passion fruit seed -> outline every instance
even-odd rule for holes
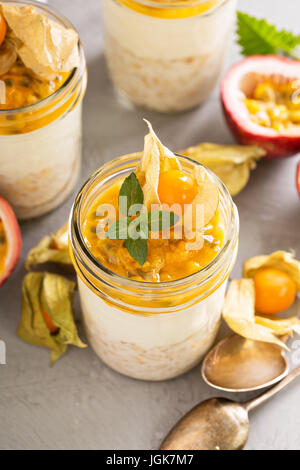
[[[266,268],[256,272],[258,273],[254,276],[255,294],[255,307],[258,312],[264,314],[277,314],[289,308],[294,303],[297,291],[296,284],[292,278],[286,272],[272,268]]]
[[[300,122],[300,108],[298,103],[293,98],[293,96],[299,86],[294,80],[284,84],[280,84],[270,81],[259,83],[254,90],[253,95],[245,100],[245,104],[253,122],[261,126],[274,129],[279,133],[283,133],[291,127],[291,125],[298,125]]]

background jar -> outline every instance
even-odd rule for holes
[[[198,105],[209,96],[220,76],[235,16],[236,0],[200,0],[184,2],[176,1],[172,2],[139,0],[103,0],[104,49],[111,78],[120,97],[124,101],[162,112],[174,112],[183,111]]]
[[[135,153],[112,161],[105,165],[89,179],[78,194],[71,213],[69,234],[71,254],[78,278],[81,305],[85,327],[89,341],[98,356],[111,367],[121,373],[134,378],[146,380],[163,380],[178,376],[196,365],[213,343],[219,328],[227,280],[235,261],[238,244],[238,213],[227,190],[221,181],[210,172],[218,185],[220,192],[220,210],[225,226],[225,243],[220,252],[212,262],[198,273],[181,280],[162,283],[151,283],[134,281],[115,274],[96,260],[88,249],[83,239],[81,228],[91,205],[99,195],[113,184],[136,169],[140,156]],[[199,164],[186,157],[179,157],[184,170],[190,173],[194,165]]]
[[[73,70],[65,82],[50,96],[32,105],[16,109],[0,110],[0,194],[6,198],[12,205],[19,219],[26,219],[44,214],[60,205],[69,195],[73,190],[79,176],[81,163],[82,117],[82,100],[85,93],[87,82],[87,77],[85,57],[81,42],[79,42],[80,62],[79,67]],[[69,21],[52,8],[34,2],[18,1],[15,5],[31,4],[44,14],[68,28],[74,28]]]

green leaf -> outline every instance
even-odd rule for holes
[[[125,240],[125,245],[131,257],[137,261],[141,266],[143,266],[147,258],[148,251],[148,247],[147,240],[140,238],[136,240],[130,239]]]
[[[167,229],[173,226],[178,222],[179,218],[179,216],[173,212],[158,210],[156,211],[150,212],[148,215],[148,220],[149,230],[152,231],[159,231]]]
[[[126,240],[128,237],[128,228],[131,221],[131,217],[125,217],[118,220],[110,226],[106,233],[106,238],[108,238],[112,240]]]
[[[127,216],[131,207],[136,204],[142,205],[144,201],[144,197],[142,189],[138,180],[134,172],[132,172],[124,181],[121,187],[119,194],[119,207],[121,212],[126,216]]]
[[[242,48],[242,54],[246,56],[259,54],[260,55],[272,54],[279,55],[283,53],[290,56],[290,57],[297,58],[293,52],[300,43],[300,35],[295,36],[293,33],[283,30],[278,30],[274,25],[270,24],[264,19],[258,19],[245,13],[238,11],[237,13],[238,27],[237,31],[238,37],[238,43]]]
[[[142,213],[137,217],[138,218],[132,220],[128,228],[128,239],[132,239],[135,240],[141,238],[146,240],[149,238],[148,219],[148,214]]]

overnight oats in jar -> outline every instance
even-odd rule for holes
[[[53,209],[63,202],[73,190],[79,176],[81,161],[82,101],[86,88],[87,78],[84,52],[78,34],[70,23],[52,8],[34,2],[26,1],[0,1],[0,147],[0,192],[12,205],[19,219],[24,219],[39,216]]]
[[[221,73],[235,15],[236,0],[148,0],[103,0],[104,50],[110,75],[121,100],[161,112],[179,112],[195,107],[205,100],[214,88]]]
[[[144,152],[121,157],[106,164],[89,179],[78,195],[71,213],[69,230],[71,256],[78,276],[79,290],[84,323],[89,341],[98,356],[113,369],[132,378],[157,381],[176,377],[196,365],[213,343],[219,328],[227,280],[235,261],[238,244],[238,212],[225,186],[212,172],[189,158],[175,155],[160,143],[149,124],[151,130],[145,139]]]

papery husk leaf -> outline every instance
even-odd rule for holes
[[[260,325],[264,326],[271,330],[277,335],[285,335],[287,334],[292,336],[293,332],[294,332],[300,335],[300,319],[296,318],[297,317],[292,317],[285,319],[277,317],[263,316],[257,315],[255,318],[255,322]]]
[[[162,144],[154,132],[150,123],[145,120],[149,128],[149,134],[145,135],[144,150],[141,157],[141,160],[137,167],[136,174],[142,187],[144,195],[144,204],[150,212],[152,204],[160,204],[158,193],[159,176],[160,172],[167,171],[170,169],[181,169],[181,166],[176,156],[166,147]]]
[[[296,284],[297,292],[300,292],[300,262],[295,259],[294,253],[290,252],[282,251],[276,251],[269,255],[262,255],[251,258],[244,263],[243,274],[245,278],[252,278],[256,275],[259,270],[266,268],[272,268],[277,269],[283,271],[289,275],[293,279]]]
[[[233,331],[241,336],[251,340],[272,343],[287,349],[286,345],[278,339],[272,331],[266,327],[256,323],[255,318],[255,292],[254,281],[251,279],[232,280],[226,295],[225,302],[223,309],[223,315],[224,319],[228,325]]]
[[[73,266],[71,258],[69,253],[68,242],[68,225],[66,224],[58,230],[55,234],[48,236],[44,237],[37,246],[30,250],[28,254],[26,259],[25,268],[28,270],[33,267],[43,264],[48,263],[57,263],[65,267],[69,270],[73,270]]]
[[[15,45],[18,54],[25,66],[33,70],[35,74],[44,79],[49,80],[53,80],[60,72],[71,72],[74,68],[79,66],[80,60],[78,46],[78,34],[72,28],[68,28],[53,20],[38,11],[34,6],[28,5],[18,6],[4,3],[0,3],[0,8],[9,28],[7,35],[9,41]]]
[[[75,287],[75,283],[71,282],[64,277],[55,275],[56,274],[45,273],[43,283],[43,289],[41,295],[41,301],[42,309],[51,316],[54,324],[60,329],[57,335],[55,335],[55,341],[61,344],[72,344],[82,348],[87,346],[79,339],[74,319],[72,309],[72,303]]]
[[[23,292],[21,317],[17,332],[21,339],[33,345],[45,347],[49,348],[51,353],[51,365],[67,350],[67,344],[73,344],[80,347],[85,347],[78,337],[73,315],[72,310],[72,302],[75,285],[74,283],[60,276],[46,273],[30,273],[25,276],[23,284]],[[44,319],[42,312],[43,310],[50,315],[55,326],[60,327],[59,333],[51,334]]]
[[[257,146],[222,145],[210,143],[204,143],[197,146],[191,147],[181,151],[179,153],[187,156],[201,163],[213,171],[224,183],[232,196],[237,195],[247,184],[250,176],[250,172],[256,168],[256,162],[266,154],[265,150]]]

